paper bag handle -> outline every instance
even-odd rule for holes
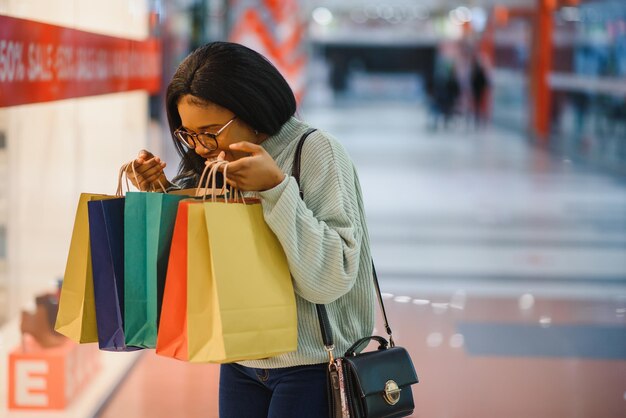
[[[239,202],[240,197],[243,203],[245,203],[245,199],[241,190],[228,185],[228,166],[229,162],[224,160],[216,160],[214,161],[207,161],[206,166],[201,175],[196,192],[196,197],[202,196],[203,203],[206,201],[207,195],[206,191],[209,189],[209,183],[211,183],[210,193],[212,202],[216,202],[218,194],[224,195],[225,203],[229,203],[229,195],[233,195],[234,199],[233,202]],[[222,172],[224,180],[221,190],[217,191],[217,173],[222,166],[224,167]]]
[[[122,178],[125,177],[126,187],[126,192],[130,191],[130,187],[127,170],[129,166],[132,168],[133,176],[137,184],[139,184],[138,176],[135,167],[135,162],[136,161],[132,160],[127,163],[122,165],[119,172],[118,179],[118,185],[115,196],[120,197],[124,197],[122,182]],[[159,179],[157,179],[157,183],[158,183],[163,193],[167,193],[167,190]],[[153,183],[151,192],[155,192],[157,191],[156,187]]]

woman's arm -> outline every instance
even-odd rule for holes
[[[363,231],[359,205],[361,197],[353,165],[343,147],[336,141],[316,132],[308,139],[303,148],[301,184],[304,192],[304,202],[299,195],[299,189],[294,177],[288,176],[277,186],[261,193],[265,219],[280,241],[286,253],[296,293],[305,299],[317,304],[327,304],[347,293],[352,287],[358,275],[361,244]]]

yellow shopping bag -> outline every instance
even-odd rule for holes
[[[230,203],[213,201],[188,205],[188,285],[187,289],[188,337],[189,361],[222,363],[265,358],[297,350],[297,321],[295,296],[285,254],[278,240],[265,222],[260,203]]]
[[[89,201],[112,199],[117,196],[83,193],[80,197],[76,215],[64,277],[59,304],[59,308],[54,329],[77,343],[98,342],[93,284],[91,254],[89,232],[88,205]]]

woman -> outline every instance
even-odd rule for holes
[[[290,176],[297,143],[309,126],[294,117],[296,102],[291,89],[275,67],[261,55],[246,47],[234,43],[217,42],[198,48],[181,63],[168,87],[166,100],[169,125],[176,147],[182,158],[178,175],[171,184],[163,173],[164,162],[143,150],[136,159],[140,190],[148,190],[158,186],[158,181],[171,187],[195,187],[207,159],[224,159],[228,161],[228,182],[241,190],[259,192],[265,220],[282,244],[287,257],[296,295],[298,322],[298,351],[270,358],[221,366],[219,400],[220,418],[308,417],[317,418],[328,416],[326,372],[329,357],[323,345],[315,304],[326,304],[335,342],[335,355],[342,355],[353,342],[371,334],[374,322],[374,296],[369,245],[360,187],[354,166],[340,143],[323,132],[316,131],[307,138],[302,153],[301,186],[305,196],[302,201],[296,180]]]

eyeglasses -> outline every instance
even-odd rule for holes
[[[212,151],[218,148],[217,136],[225,130],[236,118],[236,115],[220,128],[216,133],[206,132],[198,133],[190,132],[181,127],[174,132],[175,137],[186,147],[190,149],[196,149],[196,141],[202,145],[207,151]]]

